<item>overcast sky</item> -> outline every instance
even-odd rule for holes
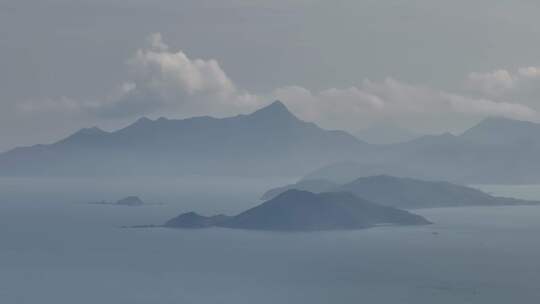
[[[458,132],[487,116],[504,116],[518,119],[538,121],[540,108],[540,2],[532,0],[350,0],[344,1],[288,0],[183,0],[0,0],[0,151],[23,145],[52,142],[80,128],[97,125],[107,130],[125,125],[141,116],[179,118],[205,114],[223,116],[248,112],[279,98],[298,116],[327,128],[344,129],[353,133],[373,125],[392,124],[421,133]]]

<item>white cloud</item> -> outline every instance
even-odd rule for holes
[[[184,116],[195,115],[225,115],[252,110],[261,105],[259,98],[245,91],[239,90],[214,59],[191,59],[183,51],[169,52],[169,46],[162,41],[161,33],[151,34],[147,39],[147,46],[138,50],[127,62],[129,69],[129,80],[117,87],[113,93],[98,100],[81,100],[77,101],[65,98],[60,99],[55,102],[51,100],[26,103],[20,108],[27,111],[48,110],[62,110],[90,114],[102,117],[113,118],[136,116],[157,113],[180,113]]]
[[[365,81],[359,86],[342,89],[331,89],[318,92],[313,92],[301,87],[288,87],[277,89],[274,93],[275,97],[286,102],[294,112],[304,119],[318,122],[327,127],[354,131],[370,125],[388,121],[417,129],[429,126],[442,131],[449,126],[444,122],[450,119],[454,122],[460,119],[472,118],[476,119],[488,116],[502,116],[515,119],[532,120],[538,119],[539,115],[536,111],[524,105],[505,102],[498,102],[486,99],[473,98],[434,89],[427,87],[403,83],[391,78],[381,82]]]
[[[466,80],[469,88],[482,92],[486,98],[475,98],[431,88],[426,86],[409,84],[390,78],[378,82],[366,80],[356,86],[345,88],[332,88],[315,92],[299,86],[289,86],[278,88],[265,95],[257,95],[238,88],[215,59],[192,59],[181,50],[173,51],[163,40],[159,33],[148,36],[147,45],[140,49],[128,60],[129,79],[104,98],[85,101],[63,98],[57,101],[49,100],[39,103],[28,103],[20,108],[26,111],[61,110],[99,118],[116,119],[151,114],[171,116],[181,116],[206,115],[223,116],[251,111],[275,98],[286,103],[294,113],[305,120],[315,122],[325,127],[355,131],[373,124],[389,122],[419,130],[443,130],[463,119],[477,119],[487,116],[500,116],[528,120],[538,120],[539,114],[532,108],[522,104],[508,102],[500,99],[502,92],[514,89],[526,78],[531,79],[539,76],[540,69],[532,67],[520,69],[515,73],[500,69],[490,73],[471,73]]]
[[[191,59],[183,51],[171,52],[168,45],[164,43],[160,34],[152,34],[148,40],[150,45],[146,48],[139,49],[128,62],[131,73],[131,83],[134,85],[112,104],[100,110],[105,114],[122,115],[124,108],[132,107],[147,112],[163,109],[181,112],[185,115],[197,115],[206,114],[221,115],[234,113],[248,109],[253,109],[260,104],[259,99],[254,95],[238,89],[233,82],[214,59]]]
[[[513,98],[522,95],[531,89],[531,82],[538,81],[540,78],[540,67],[531,66],[518,68],[516,71],[512,71],[501,69],[492,72],[484,73],[473,72],[469,74],[465,84],[466,88],[472,91],[478,92],[486,96],[496,98],[502,97]]]
[[[150,88],[163,89],[173,89],[183,91],[190,95],[205,93],[220,95],[227,95],[232,94],[236,90],[232,82],[218,64],[216,60],[189,59],[182,51],[174,52],[167,51],[168,47],[161,40],[160,35],[154,34],[152,40],[151,49],[139,49],[135,55],[129,62],[134,71],[138,83],[146,86]]]
[[[505,91],[513,88],[516,86],[517,78],[508,71],[503,69],[502,69],[491,72],[485,73],[481,73],[473,72],[469,74],[467,78],[466,83],[467,88],[473,90],[478,91],[489,96],[497,96],[501,94]]]
[[[518,72],[521,77],[532,78],[536,78],[540,77],[540,67],[525,67],[519,69]]]
[[[539,120],[539,113],[535,110],[527,106],[521,104],[506,102],[497,102],[486,99],[482,99],[470,98],[454,94],[441,92],[441,96],[450,106],[453,111],[457,113],[461,113],[470,115],[487,116],[498,116],[516,119],[527,120]]]

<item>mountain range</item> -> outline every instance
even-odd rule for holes
[[[96,128],[83,129],[64,139],[52,144],[18,148],[0,155],[0,176],[109,176],[150,175],[159,176],[182,175],[249,176],[296,176],[334,161],[353,158],[366,148],[367,144],[344,132],[323,130],[314,124],[302,121],[289,112],[279,100],[249,115],[241,115],[225,118],[200,117],[178,120],[162,118],[155,120],[143,118],[124,128],[113,132],[106,132]]]
[[[217,176],[284,176],[293,177],[304,176],[307,180],[320,179],[342,184],[355,178],[383,174],[432,180],[445,180],[461,184],[487,183],[513,184],[540,183],[540,124],[501,118],[488,118],[459,135],[445,134],[424,136],[405,142],[390,144],[368,144],[345,132],[325,130],[312,123],[303,121],[294,116],[279,100],[250,114],[225,118],[197,117],[179,120],[162,118],[154,120],[143,118],[124,128],[113,132],[107,132],[95,127],[79,130],[70,136],[52,144],[22,147],[0,154],[0,176],[149,176],[184,176],[188,175]]]
[[[447,133],[439,135],[428,135],[403,143],[380,145],[364,153],[362,157],[330,164],[305,175],[304,180],[322,179],[338,183],[348,182],[356,178],[377,175],[389,175],[405,177],[411,177],[428,180],[445,180],[460,184],[534,184],[540,182],[540,124],[502,118],[491,118],[485,119],[478,124],[459,135]]]

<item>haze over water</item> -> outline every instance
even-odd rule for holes
[[[313,233],[271,233],[224,229],[185,230],[163,229],[122,229],[122,225],[159,224],[179,213],[194,210],[204,214],[225,213],[232,214],[256,204],[261,193],[268,188],[286,183],[291,180],[209,179],[192,178],[169,180],[60,180],[0,179],[0,303],[300,303],[513,303],[534,303],[540,296],[537,286],[540,279],[540,246],[538,242],[540,207],[478,207],[429,209],[416,211],[436,224],[428,226],[408,227],[382,227],[356,231]],[[494,194],[540,199],[540,186],[479,186]],[[129,195],[139,195],[148,202],[161,202],[165,205],[134,207],[87,205],[87,201],[117,199]]]
[[[431,1],[323,0],[38,0],[0,0],[0,304],[517,304],[540,303],[540,47],[540,5],[534,0],[508,1],[478,0]]]

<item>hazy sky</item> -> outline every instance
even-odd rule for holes
[[[316,1],[312,0],[218,0],[214,1],[196,0],[0,0],[0,151],[20,145],[51,142],[80,128],[96,125],[109,129],[120,127],[141,116],[178,118],[206,114],[221,116],[248,112],[277,98],[281,99],[299,117],[319,123],[323,127],[345,129],[353,133],[374,124],[390,123],[424,133],[461,130],[486,116],[502,116],[539,121],[540,70],[540,3],[532,0],[385,0]]]

